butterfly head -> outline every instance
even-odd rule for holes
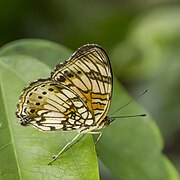
[[[103,127],[108,126],[115,120],[115,117],[112,117],[106,116],[102,122],[101,123],[102,128]]]

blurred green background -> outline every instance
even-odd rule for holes
[[[131,1],[115,0],[79,0],[75,1],[65,0],[44,0],[34,1],[18,0],[14,1],[6,0],[0,0],[0,45],[2,46],[7,43],[18,39],[27,38],[40,38],[54,41],[74,50],[83,44],[92,43],[96,43],[102,46],[106,50],[110,57],[115,75],[126,88],[133,97],[147,88],[148,93],[137,100],[146,107],[158,124],[165,139],[165,147],[164,152],[173,162],[180,172],[180,76],[180,2],[177,0],[129,0]],[[105,167],[100,168],[104,171]]]

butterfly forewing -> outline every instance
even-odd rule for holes
[[[90,110],[97,125],[99,125],[106,115],[110,105],[112,93],[112,73],[110,63],[108,57],[106,53],[102,48],[97,45],[85,45],[77,50],[65,63],[57,65],[55,69],[52,73],[52,79],[68,87],[74,91],[80,96],[87,106],[89,110]]]

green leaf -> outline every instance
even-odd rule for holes
[[[54,132],[52,133],[42,132],[30,127],[22,127],[18,122],[18,120],[15,115],[16,105],[20,94],[24,86],[34,79],[49,76],[50,72],[48,66],[31,57],[14,55],[15,56],[3,57],[0,58],[0,85],[1,89],[0,94],[0,136],[0,179],[24,179],[28,180],[37,179],[61,179],[66,180],[73,179],[71,180],[88,179],[99,179],[97,159],[92,138],[89,134],[85,136],[77,143],[68,150],[51,166],[47,165],[54,155],[58,153],[66,144],[69,141],[75,136],[75,133],[70,133]]]
[[[70,57],[71,50],[59,44],[47,40],[35,39],[23,39],[21,40],[17,40],[7,44],[0,49],[0,56],[12,55],[14,54],[25,55],[30,56],[36,58],[40,60],[52,68],[54,68],[60,61],[64,62],[63,61]]]
[[[35,57],[45,63],[44,50],[48,56],[61,58],[61,56],[56,48],[50,52],[42,46],[39,47],[38,56],[36,56],[36,51],[30,51],[32,47],[28,46],[26,51],[30,53],[21,53],[30,56],[23,56],[2,57],[0,61],[1,95],[2,100],[0,101],[5,109],[1,108],[0,125],[0,131],[5,131],[6,135],[0,136],[0,143],[5,142],[0,147],[2,147],[0,153],[8,153],[0,157],[3,165],[0,169],[1,175],[6,175],[10,180],[10,174],[18,179],[20,175],[24,179],[30,179],[34,178],[39,179],[98,179],[98,175],[97,162],[92,141],[91,136],[87,136],[77,143],[69,150],[66,151],[60,159],[51,166],[46,166],[53,155],[57,153],[66,143],[65,137],[59,132],[50,133],[40,132],[38,130],[28,127],[22,127],[18,124],[17,119],[14,114],[16,104],[20,93],[23,87],[33,80],[44,77],[49,77],[50,69],[45,65],[32,57]],[[139,179],[158,180],[178,180],[178,175],[175,169],[171,163],[161,152],[163,148],[163,141],[159,131],[155,123],[151,119],[149,114],[146,118],[122,119],[118,119],[105,129],[102,137],[97,145],[97,152],[99,157],[110,170],[114,176],[124,180],[135,180]],[[114,84],[113,99],[111,109],[112,112],[130,100],[124,89],[119,84],[115,79]],[[128,115],[142,113],[146,113],[145,109],[141,108],[137,103],[133,103],[120,111],[115,115]],[[69,140],[75,135],[72,133],[64,133]],[[28,44],[28,42],[24,41],[24,44]],[[6,146],[11,149],[7,150]],[[5,54],[9,54],[7,50]],[[18,54],[17,50],[14,54]],[[11,145],[7,144],[11,141]],[[50,42],[49,46],[53,45]],[[48,48],[53,49],[53,46]],[[1,54],[4,48],[2,48]]]
[[[141,106],[134,102],[129,105],[113,116],[129,115],[147,113],[147,117],[139,118],[116,119],[110,126],[104,129],[102,137],[97,146],[97,150],[99,157],[110,170],[114,175],[121,179],[126,180],[135,180],[139,179],[146,180],[178,180],[178,173],[172,165],[170,161],[162,154],[163,145],[163,141],[160,133],[154,121],[152,121],[150,116]],[[114,81],[114,88],[112,105],[111,112],[117,109],[130,100],[130,99],[125,91],[118,83],[116,79]]]

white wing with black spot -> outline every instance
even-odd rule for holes
[[[26,125],[29,124],[41,130],[47,131],[60,130],[68,131],[69,130],[78,130],[80,131],[89,127],[86,126],[93,125],[94,122],[91,113],[83,101],[74,91],[63,85],[56,82],[54,82],[50,79],[41,79],[32,83],[26,88],[24,90],[21,96],[21,99],[18,106],[18,110],[16,114],[20,120],[22,125]]]

